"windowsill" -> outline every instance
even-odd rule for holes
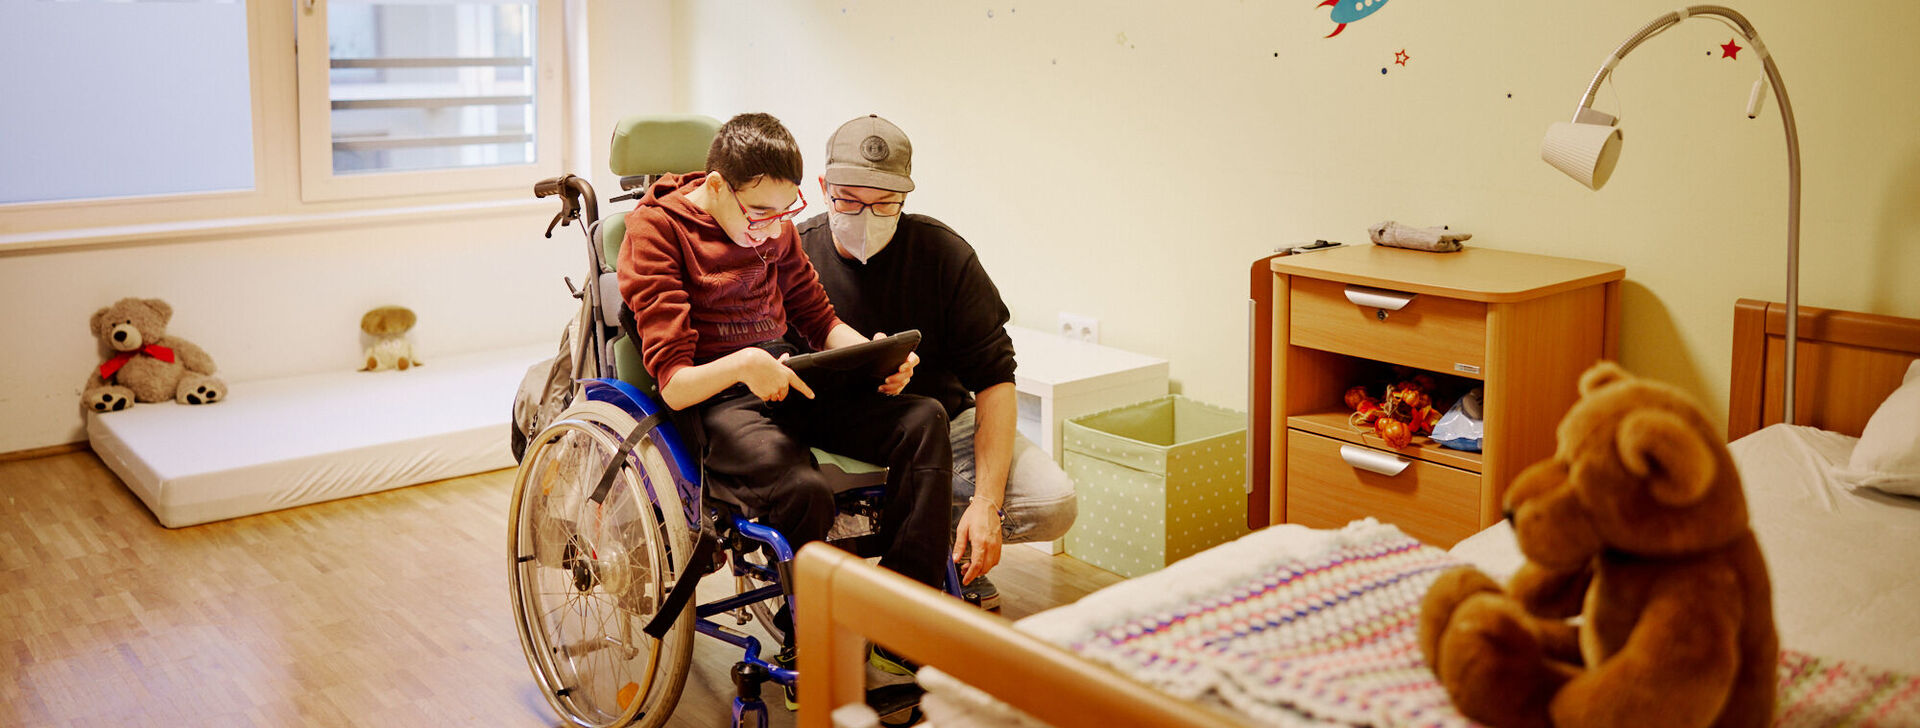
[[[468,218],[477,215],[499,215],[520,214],[557,206],[554,201],[529,198],[350,211],[224,218],[132,225],[54,230],[0,235],[0,254],[127,243],[161,243],[187,238],[210,239],[257,233],[272,233],[379,225],[453,216]]]

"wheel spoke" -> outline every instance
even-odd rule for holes
[[[690,536],[678,507],[655,506],[646,489],[648,483],[672,488],[674,477],[650,442],[619,462],[613,456],[622,433],[597,418],[590,406],[563,416],[529,453],[516,486],[512,545],[516,615],[533,669],[555,709],[571,722],[587,725],[613,725],[631,713],[639,713],[644,725],[657,726],[667,718],[683,684],[692,635],[689,622],[676,622],[667,634],[657,639],[640,631],[640,626],[655,616],[682,565],[676,563]],[[617,468],[614,482],[599,504],[587,497],[610,463]]]

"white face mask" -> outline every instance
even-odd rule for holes
[[[886,246],[894,236],[900,216],[883,217],[874,215],[870,209],[856,214],[829,212],[830,227],[834,238],[842,249],[864,264]]]

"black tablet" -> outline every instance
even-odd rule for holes
[[[818,396],[861,388],[871,390],[877,389],[886,378],[896,372],[921,340],[921,333],[915,328],[886,337],[840,348],[790,357],[784,361]]]

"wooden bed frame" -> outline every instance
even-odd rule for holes
[[[923,664],[931,665],[1058,728],[1109,728],[1138,725],[1226,728],[1244,725],[1221,713],[1177,699],[1011,627],[1011,622],[822,543],[803,546],[796,559],[797,594],[805,607],[797,609],[800,684],[798,725],[802,728],[834,727],[832,712],[845,705],[864,704],[867,639]]]
[[[798,619],[801,680],[799,725],[803,728],[829,728],[834,708],[863,702],[866,640],[876,641],[919,662],[933,666],[1059,728],[1110,728],[1117,725],[1223,727],[1242,723],[1208,708],[1174,698],[1017,630],[1005,619],[985,613],[830,547],[814,544],[802,549],[797,559]],[[1800,307],[1797,423],[1857,436],[1884,397],[1898,387],[1909,364],[1920,357],[1920,320],[1806,307]],[[1780,420],[1785,318],[1784,304],[1743,299],[1736,303],[1728,437],[1732,440]]]
[[[1884,398],[1899,386],[1910,363],[1920,357],[1920,319],[1842,311],[1801,306],[1799,310],[1796,423],[1857,437]],[[1729,402],[1728,438],[1729,442],[1782,419],[1786,307],[1781,303],[1742,299],[1736,303]]]

